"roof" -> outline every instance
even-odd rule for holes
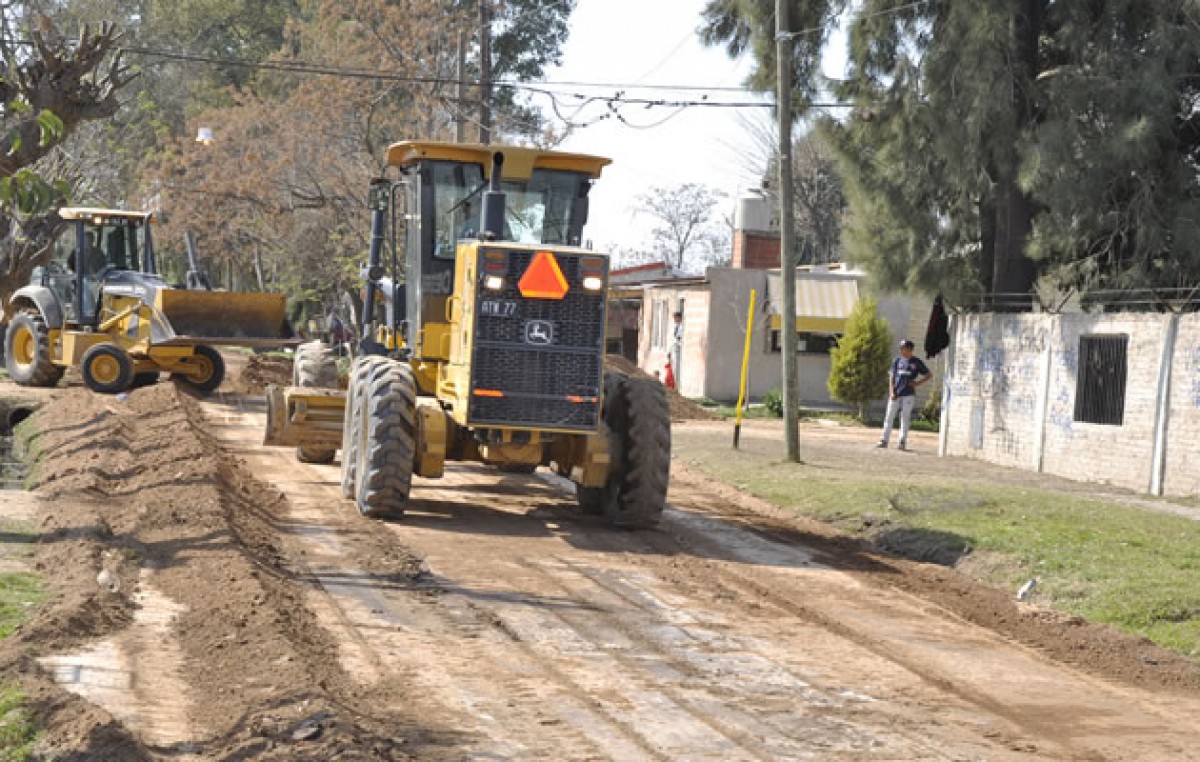
[[[670,268],[669,263],[663,261],[621,268],[610,271],[610,276],[619,276],[628,275],[657,270],[666,270]]]
[[[60,217],[65,220],[74,220],[82,218],[92,218],[96,217],[137,219],[142,220],[150,218],[154,212],[108,209],[91,207],[64,207],[59,210]]]
[[[573,171],[585,173],[593,178],[600,178],[602,168],[612,163],[610,159],[589,155],[544,150],[530,147],[502,146],[490,146],[431,141],[403,141],[389,146],[387,157],[390,166],[406,166],[422,160],[443,160],[477,164],[482,166],[485,178],[490,178],[493,154],[498,152],[504,155],[503,180],[528,180],[534,169]]]

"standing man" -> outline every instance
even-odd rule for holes
[[[906,339],[900,342],[900,355],[893,360],[889,369],[889,396],[882,436],[877,448],[887,448],[889,441],[896,413],[900,412],[900,437],[897,449],[905,450],[915,399],[915,389],[931,379],[931,372],[921,360],[913,355],[914,341]]]

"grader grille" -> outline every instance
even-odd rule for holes
[[[563,299],[525,299],[518,286],[519,277],[528,269],[536,253],[529,251],[510,251],[504,288],[498,292],[480,288],[474,328],[473,385],[468,418],[473,425],[592,431],[598,427],[602,382],[606,311],[604,291],[588,291],[583,288],[579,255],[554,254],[569,287]]]

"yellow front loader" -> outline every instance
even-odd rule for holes
[[[664,508],[669,473],[670,423],[664,388],[654,380],[606,373],[604,359],[609,257],[580,247],[591,185],[609,161],[598,157],[533,149],[405,141],[390,147],[388,158],[398,177],[374,181],[371,192],[372,238],[357,350],[346,393],[334,389],[331,352],[316,344],[299,349],[294,387],[269,387],[266,444],[298,447],[301,459],[329,463],[340,449],[343,493],[367,516],[400,516],[408,503],[413,476],[440,478],[447,461],[477,461],[515,472],[547,466],[575,482],[580,505],[619,526],[644,527],[657,524]]]
[[[69,223],[48,266],[36,268],[29,283],[10,297],[10,319],[5,336],[5,362],[10,377],[21,386],[54,386],[67,368],[78,367],[87,386],[100,393],[117,393],[134,386],[155,382],[164,371],[202,392],[214,391],[224,378],[224,364],[216,345],[283,346],[297,343],[285,315],[285,297],[281,294],[236,293],[173,288],[158,275],[149,213],[76,207],[60,209],[60,216]]]

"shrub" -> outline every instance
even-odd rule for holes
[[[764,397],[763,403],[765,408],[772,414],[777,417],[783,417],[783,399],[781,390],[770,390]]]
[[[887,371],[892,354],[892,336],[886,322],[876,314],[877,304],[875,299],[859,299],[847,322],[845,334],[832,351],[831,371],[827,383],[830,393],[835,399],[853,406],[859,419],[864,420],[868,401],[884,398],[888,391]]]

